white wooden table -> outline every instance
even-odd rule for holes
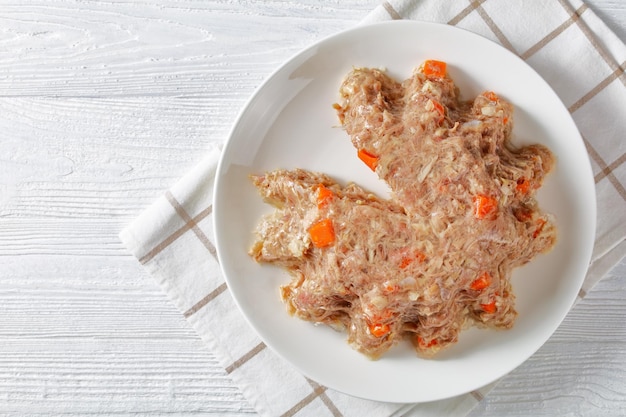
[[[354,25],[380,2],[376,0],[288,1],[203,1],[181,0],[106,2],[70,0],[0,1],[0,415],[189,415],[252,416],[256,414],[218,365],[213,356],[142,268],[123,248],[117,236],[120,230],[200,159],[209,142],[223,141],[243,104],[265,77],[290,56],[318,39]],[[473,411],[472,416],[567,415],[626,415],[626,261],[622,261],[571,313],[551,340],[533,357],[510,375]],[[624,40],[626,36],[626,3],[622,0],[588,0],[588,4]]]

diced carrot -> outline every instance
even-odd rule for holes
[[[412,257],[408,257],[408,256],[402,258],[399,266],[402,270],[403,269],[409,266],[414,260]]]
[[[419,251],[415,251],[414,254],[405,256],[401,259],[400,266],[401,270],[407,267],[412,263],[416,261],[420,263],[424,262],[426,258],[426,256],[423,252]]]
[[[487,91],[483,93],[483,96],[489,100],[495,102],[499,100],[498,95],[491,91]]]
[[[334,196],[333,192],[322,184],[320,183],[317,188],[317,205],[320,209],[324,207],[331,201]]]
[[[438,343],[437,339],[433,339],[429,341],[425,341],[421,336],[417,336],[417,340],[418,344],[421,348],[427,348],[432,347],[437,345]]]
[[[483,219],[494,213],[497,209],[498,205],[497,199],[493,197],[481,194],[474,197],[474,213],[475,217],[479,219]]]
[[[330,219],[326,218],[321,220],[314,224],[309,228],[309,234],[312,242],[316,247],[321,248],[330,246],[334,243],[336,238],[333,225]]]
[[[489,273],[485,271],[477,278],[470,284],[470,289],[474,290],[475,291],[481,291],[488,287],[491,283],[492,279],[490,274]]]
[[[446,76],[447,66],[446,62],[435,60],[427,60],[422,64],[421,72],[425,75],[429,77],[435,77],[442,78]]]
[[[384,288],[385,292],[390,293],[392,293],[398,290],[399,290],[399,286],[396,284],[386,284]]]
[[[516,183],[516,189],[519,193],[523,194],[527,194],[530,189],[531,183],[528,179],[524,178],[519,178]]]
[[[537,238],[542,231],[544,226],[545,226],[546,222],[547,224],[546,220],[539,218],[537,221],[537,227],[533,234],[533,238]]]
[[[496,304],[495,300],[492,301],[486,304],[481,304],[481,308],[487,313],[492,314],[496,312]]]
[[[358,149],[358,156],[372,171],[376,171],[376,168],[378,164],[379,158],[371,153],[364,149],[360,149],[359,151]]]
[[[509,119],[508,117],[504,117],[503,120],[503,124],[505,125],[507,124]]]
[[[391,329],[389,325],[387,324],[373,323],[375,324],[369,324],[369,329],[371,334],[376,337],[381,337],[389,333]]]
[[[438,122],[440,125],[443,121],[445,117],[445,110],[442,104],[435,100],[430,100],[432,103],[434,108],[437,112],[439,115]]]

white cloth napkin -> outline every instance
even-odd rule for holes
[[[462,396],[429,403],[404,405],[367,401],[336,392],[306,378],[267,348],[249,326],[235,305],[221,275],[214,248],[211,209],[214,174],[220,154],[220,143],[208,150],[206,158],[121,232],[120,237],[131,252],[154,278],[216,356],[249,401],[262,416],[425,416],[466,416],[497,382]],[[598,211],[598,228],[591,265],[581,293],[581,299],[626,253],[626,157],[623,133],[626,129],[626,77],[625,73],[626,47],[585,4],[577,0],[444,1],[436,0],[393,0],[383,3],[369,14],[363,23],[393,19],[415,19],[447,23],[473,31],[498,42],[521,56],[543,76],[559,95],[572,114],[585,140],[595,175]]]

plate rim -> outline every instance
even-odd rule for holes
[[[483,42],[489,42],[535,74],[546,90],[556,98],[561,105],[573,127],[577,135],[574,139],[584,145],[583,138],[571,114],[567,109],[558,95],[543,77],[523,59],[497,42],[464,28],[449,25],[442,23],[417,20],[398,20],[363,24],[326,36],[295,53],[269,74],[247,99],[233,123],[222,150],[217,167],[214,183],[214,192],[212,204],[214,208],[213,227],[216,243],[216,250],[219,261],[220,269],[239,311],[263,343],[279,356],[297,369],[302,374],[323,384],[328,387],[352,396],[372,400],[399,403],[416,402],[409,399],[401,400],[386,398],[382,396],[378,398],[372,398],[334,386],[333,383],[313,375],[307,370],[286,358],[279,347],[275,346],[273,340],[267,340],[263,332],[259,330],[253,321],[248,315],[231,283],[231,278],[224,268],[222,247],[219,243],[221,239],[219,235],[220,228],[218,223],[221,216],[221,204],[217,200],[221,193],[223,173],[227,155],[242,120],[246,115],[252,103],[263,93],[266,86],[288,67],[306,55],[312,50],[330,41],[361,31],[376,30],[377,27],[411,25],[440,27],[470,36]],[[536,348],[517,361],[512,361],[505,372],[498,377],[473,388],[478,389],[504,376],[522,364],[549,340],[568,314],[576,300],[574,296],[569,307],[563,310],[561,315],[555,321],[555,325],[550,331],[548,337],[541,341]],[[593,202],[589,216],[592,238],[596,230],[597,202],[595,192],[595,186],[592,182]],[[471,390],[425,399],[418,399],[419,402],[439,400],[471,392]],[[588,172],[587,178],[593,178],[593,172],[589,155],[585,150],[587,165],[581,168]],[[591,243],[586,246],[585,255],[587,266],[591,260],[594,244],[593,238]],[[582,287],[588,268],[580,276],[576,288],[576,293]],[[350,348],[346,342],[346,349]],[[304,61],[297,65],[303,65]]]

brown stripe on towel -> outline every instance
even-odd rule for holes
[[[191,229],[192,225],[191,223],[185,223],[182,227],[174,232],[168,236],[162,241],[152,249],[140,258],[139,257],[139,261],[142,265],[145,264],[157,255],[185,233],[186,232]],[[199,222],[211,214],[212,210],[212,206],[210,205],[193,218],[193,225]]]
[[[624,153],[617,159],[612,163],[610,164],[595,176],[594,181],[595,179],[595,183],[597,183],[604,178],[609,175],[626,161],[626,153]]]
[[[317,391],[319,387],[320,388],[324,388],[324,390],[320,392],[319,396],[322,401],[327,407],[334,417],[342,417],[343,415],[332,401],[326,394],[326,388],[320,385],[314,381],[307,378],[307,380],[312,387]]]
[[[218,287],[203,298],[184,313],[184,317],[187,318],[191,316],[218,296],[224,292],[227,288],[226,282],[218,286]]]
[[[556,29],[551,32],[521,55],[520,56],[524,61],[541,49],[564,31],[580,18],[581,14],[588,9],[588,5],[584,4],[572,14],[570,16],[563,24],[559,25]]]
[[[603,80],[591,90],[576,102],[570,106],[568,110],[572,113],[576,111],[592,98],[596,95],[617,78],[624,77],[624,68],[626,65],[626,63],[621,63],[623,64],[617,67],[610,75]]]
[[[391,4],[386,1],[385,0],[382,4],[383,7],[387,12],[393,20],[401,20],[402,16],[395,10]]]
[[[596,163],[605,174],[603,178],[607,177],[608,179],[615,188],[620,196],[626,201],[626,190],[624,186],[620,181],[613,173],[613,171],[588,141],[583,137],[584,142],[586,146],[587,151],[590,156]],[[625,161],[621,161],[620,164]],[[618,159],[622,159],[621,157]]]
[[[477,1],[473,1],[457,15],[447,22],[447,24],[452,25],[456,25],[462,20],[466,17],[485,1],[487,0],[479,0]]]
[[[283,417],[292,417],[300,411],[314,400],[319,397],[329,409],[334,417],[342,417],[341,413],[332,402],[325,394],[327,388],[318,384],[311,380],[307,379],[307,380],[312,387],[314,391],[308,395],[286,412],[280,416]]]
[[[232,373],[234,371],[240,367],[264,349],[265,349],[266,345],[262,342],[261,342],[252,349],[237,360],[227,367],[225,369],[228,374]]]
[[[476,11],[491,30],[496,36],[502,45],[503,46],[516,54],[515,48],[513,46],[500,29],[481,5],[476,6]]]
[[[612,70],[616,70],[621,66],[614,59],[612,55],[600,44],[598,42],[594,34],[593,33],[582,19],[577,19],[576,22],[578,26],[581,31],[587,38],[591,44],[597,51],[603,59]],[[574,13],[571,4],[566,0],[558,0],[561,5],[570,15]],[[626,86],[626,77],[622,75],[620,78],[621,82]]]
[[[484,395],[478,390],[475,390],[470,392],[470,394],[479,402],[483,400],[484,399]]]
[[[168,190],[165,195],[166,198],[170,203],[180,217],[188,224],[189,224],[191,229],[201,242],[207,249],[217,261],[217,255],[216,250],[214,246],[210,241],[206,235],[199,227],[196,221],[192,219],[182,206]]]
[[[286,412],[281,415],[281,417],[291,417],[295,415],[297,413],[319,396],[319,393],[315,391],[308,395],[299,402],[293,407]]]

